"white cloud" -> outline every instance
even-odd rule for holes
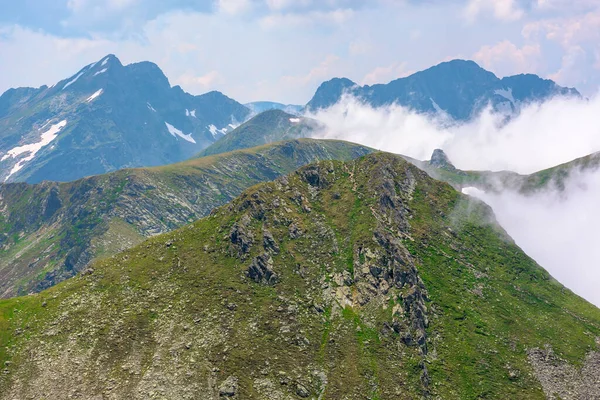
[[[298,27],[304,27],[319,24],[342,24],[348,21],[355,15],[355,11],[351,9],[337,9],[330,11],[316,11],[305,13],[276,13],[265,16],[260,21],[260,25],[264,28],[268,29]]]
[[[523,35],[527,38],[533,38],[542,36],[549,40],[556,41],[566,48],[586,42],[597,42],[600,38],[600,9],[595,11],[572,17],[563,18],[563,17],[539,20],[527,23],[523,29]]]
[[[217,90],[218,86],[216,85],[223,83],[223,78],[221,74],[217,71],[214,70],[200,76],[196,76],[193,72],[187,72],[181,75],[173,81],[174,83],[182,86],[188,88],[188,90],[194,89],[199,92],[202,92],[214,89]]]
[[[553,188],[533,195],[526,196],[510,191],[495,194],[479,192],[477,196],[492,206],[499,222],[524,251],[546,269],[560,282],[594,304],[600,307],[600,254],[597,250],[598,241],[597,228],[600,224],[600,213],[596,212],[600,193],[600,171],[581,173],[576,171],[566,183],[566,192],[561,192]]]
[[[312,4],[312,0],[266,0],[266,4],[270,9],[280,11],[288,8],[297,7],[306,7]]]
[[[320,64],[314,67],[306,74],[295,76],[283,76],[281,81],[293,86],[303,86],[313,82],[321,81],[335,74],[336,66],[340,59],[338,56],[330,54]]]
[[[322,121],[328,128],[324,134],[327,138],[337,138],[359,143],[380,149],[403,154],[419,159],[428,159],[435,148],[443,148],[459,168],[483,170],[510,170],[521,173],[530,173],[562,163],[600,150],[600,115],[597,111],[600,107],[600,97],[595,97],[590,101],[572,98],[555,98],[542,104],[533,104],[523,107],[519,117],[502,124],[503,116],[494,114],[488,109],[472,121],[459,125],[440,124],[440,121],[396,105],[380,108],[372,108],[351,97],[346,97],[330,109],[316,113],[314,117]]]
[[[364,85],[371,85],[379,83],[386,83],[393,80],[404,77],[405,77],[417,71],[407,69],[407,62],[401,62],[397,63],[394,63],[391,65],[383,67],[377,67],[371,71],[362,79],[361,84]]]
[[[529,44],[519,47],[507,40],[505,40],[494,45],[486,45],[481,48],[473,55],[473,59],[479,63],[484,67],[504,75],[512,75],[522,73],[525,71],[532,73],[537,72],[539,63],[542,61],[542,53],[540,44]]]
[[[218,10],[223,12],[227,14],[238,14],[246,12],[251,9],[253,4],[251,0],[217,0],[217,4]]]
[[[496,18],[503,21],[513,21],[521,19],[525,13],[519,6],[516,0],[469,0],[469,1],[465,9],[465,15],[468,20],[473,21],[477,19],[482,14],[491,13]]]

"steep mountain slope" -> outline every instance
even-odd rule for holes
[[[520,250],[495,223],[490,208],[459,193],[396,156],[380,153],[345,163],[331,161],[305,167],[290,176],[250,188],[237,199],[190,226],[150,240],[115,257],[94,264],[85,273],[37,295],[0,301],[0,364],[5,366],[0,377],[0,398],[65,398],[292,399],[411,399],[424,397],[448,399],[489,399],[598,398],[600,311],[562,287]]]
[[[313,133],[320,128],[319,122],[312,119],[292,115],[280,110],[268,110],[256,116],[240,126],[233,131],[210,146],[199,154],[201,156],[217,154],[240,149],[252,147],[284,140],[308,137]]]
[[[0,180],[35,182],[45,180],[66,181],[127,167],[151,166],[167,164],[184,160],[211,144],[249,116],[249,109],[218,92],[195,96],[186,93],[178,86],[172,87],[158,66],[149,61],[123,66],[115,56],[109,55],[98,62],[85,67],[72,77],[59,82],[55,86],[36,89],[26,88],[10,90],[0,97]]]
[[[363,146],[337,141],[319,141],[306,139],[299,141],[289,141],[247,150],[192,160],[178,164],[155,168],[124,170],[67,183],[45,182],[35,185],[20,183],[0,185],[0,298],[43,289],[74,275],[95,258],[108,256],[139,243],[145,237],[169,231],[206,215],[215,207],[229,201],[251,185],[273,179],[315,161],[329,159],[347,160],[361,156],[371,151]]]
[[[362,87],[347,79],[336,78],[322,84],[307,105],[307,109],[314,111],[328,107],[338,102],[343,93],[348,93],[375,107],[397,103],[423,113],[444,113],[459,121],[467,120],[488,104],[492,105],[496,111],[511,114],[517,112],[522,104],[534,101],[542,101],[556,95],[580,96],[576,89],[562,88],[550,80],[545,80],[530,74],[513,76],[500,79],[490,72],[480,67],[474,61],[454,60],[438,65],[404,78],[397,79],[389,83]]]

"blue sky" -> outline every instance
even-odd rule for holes
[[[0,93],[11,87],[50,85],[109,53],[114,53],[125,63],[146,60],[157,62],[173,84],[178,84],[191,93],[198,94],[211,90],[219,90],[240,101],[268,100],[305,104],[321,82],[336,76],[344,76],[362,84],[387,82],[446,60],[457,58],[471,59],[500,76],[529,72],[556,80],[559,84],[576,87],[588,96],[594,94],[600,84],[600,0],[225,0],[0,0]]]

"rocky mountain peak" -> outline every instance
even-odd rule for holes
[[[430,165],[437,168],[455,168],[446,154],[442,149],[435,149],[432,154],[429,164]]]

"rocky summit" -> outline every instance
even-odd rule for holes
[[[520,249],[497,224],[489,207],[454,190],[450,185],[435,180],[400,157],[377,152],[349,162],[325,161],[310,165],[277,180],[251,187],[236,199],[187,227],[155,237],[111,258],[94,263],[78,276],[36,295],[0,301],[0,399],[29,398],[141,399],[156,398],[199,399],[476,399],[598,398],[600,311],[560,285]]]

